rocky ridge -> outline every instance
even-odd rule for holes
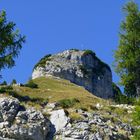
[[[33,71],[32,76],[33,79],[44,76],[46,77],[49,76],[54,76],[62,78],[71,81],[71,82],[83,87],[95,95],[102,98],[111,98],[113,97],[112,84],[112,73],[110,68],[107,64],[103,63],[99,58],[97,58],[94,52],[88,50],[84,51],[76,50],[72,49],[74,50],[67,50],[61,53],[60,53],[53,55],[48,55],[40,60],[40,61],[35,67]]]

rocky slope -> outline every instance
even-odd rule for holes
[[[30,108],[26,109],[22,106],[20,104],[19,100],[15,98],[11,97],[0,97],[0,139],[3,140],[5,139],[10,140],[10,139],[15,140],[46,140],[46,137],[49,131],[49,126],[50,124],[48,120],[43,116],[41,112],[34,109],[35,108]]]
[[[96,57],[95,53],[92,53],[94,52],[88,50],[84,51],[74,50],[68,50],[61,53],[54,55],[48,55],[40,60],[40,61],[35,67],[33,71],[32,76],[33,79],[44,76],[54,76],[62,78],[71,81],[71,82],[84,87],[89,91],[95,95],[102,98],[111,98],[113,97],[112,86],[112,73],[109,66]]]
[[[0,96],[0,140],[57,140],[120,140],[124,139],[125,140],[129,140],[134,130],[134,129],[130,124],[131,120],[129,120],[129,123],[125,123],[116,115],[119,115],[111,110],[106,111],[102,115],[103,106],[99,104],[95,105],[94,112],[89,112],[79,109],[75,109],[65,110],[58,108],[56,103],[49,103],[39,111],[34,108],[30,107],[26,108],[21,105],[18,99],[8,96]],[[129,114],[134,110],[134,106],[121,105],[109,106],[115,109],[124,109]]]

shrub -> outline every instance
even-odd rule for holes
[[[4,87],[1,87],[0,89],[0,93],[5,93],[6,91]]]
[[[91,50],[84,50],[84,55],[83,53],[84,57],[86,55],[92,55],[94,57],[97,55]]]
[[[69,49],[75,51],[79,51],[79,49],[77,49],[71,48],[73,49]]]
[[[72,121],[79,120],[83,120],[83,118],[80,114],[73,112],[72,111],[69,115],[69,117],[70,117]]]
[[[8,82],[4,81],[0,84],[3,85],[7,85],[7,83]]]
[[[17,84],[17,82],[14,78],[11,83],[11,85],[16,84]]]
[[[88,108],[84,107],[80,107],[80,109],[84,111],[88,111]]]
[[[123,94],[122,93],[119,87],[114,83],[112,83],[113,92],[114,96],[114,100],[116,103],[123,104],[134,104],[135,102],[135,98],[132,98],[127,96]]]
[[[68,108],[73,106],[77,103],[79,103],[79,100],[74,98],[75,99],[63,99],[59,101],[58,102],[59,105],[64,108]]]
[[[42,58],[41,59],[35,66],[34,69],[38,67],[39,66],[40,67],[44,67],[46,63],[46,61],[52,60],[49,58],[53,55],[49,54],[47,55]]]
[[[0,87],[0,93],[4,93],[14,89],[11,87],[13,86],[2,86],[4,87]]]
[[[133,114],[133,124],[136,125],[140,125],[140,106],[136,106],[135,111]]]
[[[140,129],[137,129],[135,133],[134,134],[134,138],[133,136],[132,140],[140,140]]]
[[[26,87],[33,88],[38,88],[38,85],[37,84],[32,81],[34,80],[29,80],[27,84],[25,84]]]

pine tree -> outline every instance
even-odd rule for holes
[[[124,87],[124,92],[129,96],[134,97],[139,96],[140,88],[140,13],[138,5],[135,2],[131,1],[132,2],[128,2],[123,8],[123,10],[125,14],[125,18],[122,22],[121,25],[119,47],[118,45],[118,50],[115,51],[115,62],[116,72],[120,75],[121,79],[121,82],[120,82]]]
[[[10,68],[15,65],[15,63],[14,58],[18,56],[19,52],[22,47],[22,42],[23,44],[25,40],[25,36],[22,36],[17,29],[15,29],[16,24],[12,22],[7,21],[6,14],[6,12],[4,11],[0,11],[0,71],[5,68],[7,67]]]

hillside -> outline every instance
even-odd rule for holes
[[[72,140],[85,140],[83,139],[89,140],[93,139],[94,140],[106,139],[107,140],[117,140],[122,139],[129,140],[133,133],[134,128],[132,122],[132,113],[135,107],[126,105],[117,105],[111,101],[102,99],[97,97],[90,93],[82,87],[76,85],[66,80],[54,77],[45,77],[37,78],[32,81],[37,84],[39,88],[31,88],[22,86],[14,85],[12,87],[6,86],[1,86],[0,106],[0,110],[2,118],[2,122],[0,122],[0,128],[2,128],[0,132],[0,140],[2,136],[2,139],[9,137],[13,139],[28,140],[28,139],[35,140],[54,140],[52,139],[58,140],[62,139],[67,140],[71,139]],[[9,122],[9,125],[7,125],[7,118]],[[3,87],[6,89],[4,93]]]
[[[78,104],[79,106],[88,107],[91,105],[96,105],[96,103],[101,103],[99,102],[106,103],[108,102],[95,96],[90,93],[82,87],[76,85],[66,80],[54,77],[50,77],[44,78],[46,77],[42,77],[33,80],[38,86],[38,88],[37,89],[33,89],[26,87],[14,87],[15,91],[17,91],[17,94],[23,96],[28,96],[31,98],[40,98],[45,101],[47,101],[50,103],[59,101],[65,99],[74,99],[74,98],[79,100],[80,101]]]

